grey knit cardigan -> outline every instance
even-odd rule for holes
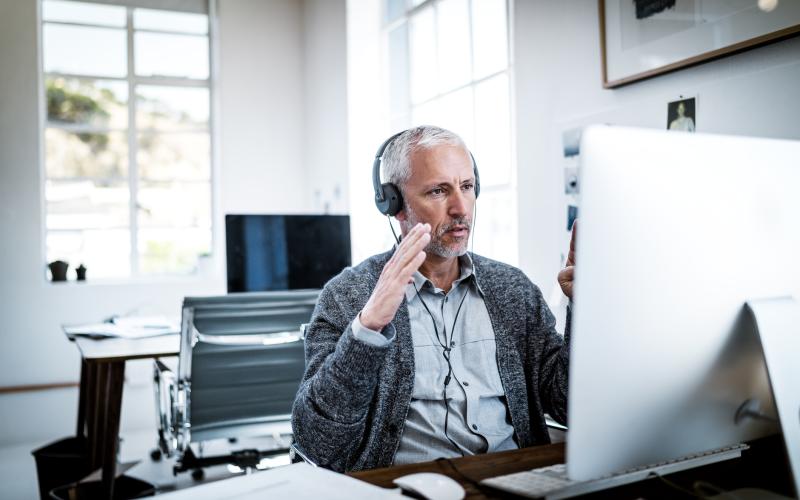
[[[347,268],[327,283],[321,293],[306,334],[305,345],[306,370],[293,405],[292,423],[295,440],[300,449],[317,464],[338,471],[361,470],[391,465],[399,445],[411,398],[414,376],[414,355],[407,305],[404,299],[392,323],[397,336],[388,346],[376,347],[354,339],[350,323],[367,302],[384,266],[391,256],[392,251],[371,257],[355,267]],[[569,352],[569,316],[567,320],[565,338],[556,332],[554,318],[537,287],[517,268],[475,255],[473,259],[476,278],[481,289],[495,334],[497,363],[516,440],[520,447],[550,443],[543,415],[548,412],[558,422],[566,423],[567,383]]]

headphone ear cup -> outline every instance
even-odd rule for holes
[[[383,200],[376,198],[375,200],[376,206],[381,213],[388,216],[394,216],[402,210],[403,202],[402,196],[399,189],[393,183],[383,183],[381,187],[383,194]]]
[[[475,180],[475,185],[474,189],[476,200],[480,193],[480,177],[478,169],[477,164],[474,157],[470,151],[470,156],[472,160],[473,165],[473,169]]]

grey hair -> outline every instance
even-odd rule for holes
[[[412,153],[422,149],[430,149],[436,146],[443,145],[459,146],[467,150],[465,143],[458,135],[446,129],[429,125],[422,125],[407,130],[394,139],[384,152],[381,163],[382,167],[382,176],[383,182],[390,182],[396,185],[402,190],[403,186],[411,176],[410,159]]]

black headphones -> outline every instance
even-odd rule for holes
[[[389,216],[394,216],[402,210],[403,206],[403,199],[399,187],[392,183],[381,183],[380,174],[380,168],[383,156],[385,151],[392,142],[399,136],[408,131],[406,130],[397,133],[388,138],[379,148],[375,156],[372,175],[375,194],[375,204],[381,214]],[[475,182],[474,192],[477,199],[480,191],[480,182],[478,169],[473,154],[468,151],[472,160]]]

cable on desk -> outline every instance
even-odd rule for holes
[[[694,482],[693,485],[692,490],[687,489],[668,479],[653,470],[648,477],[654,477],[658,479],[666,485],[671,488],[693,498],[701,499],[705,500],[710,498],[714,495],[723,494],[727,493],[727,491],[706,481],[699,480]]]
[[[450,458],[440,457],[435,460],[436,462],[443,461],[447,463],[459,477],[472,486],[480,492],[487,495],[491,490],[465,474],[456,466]]]

